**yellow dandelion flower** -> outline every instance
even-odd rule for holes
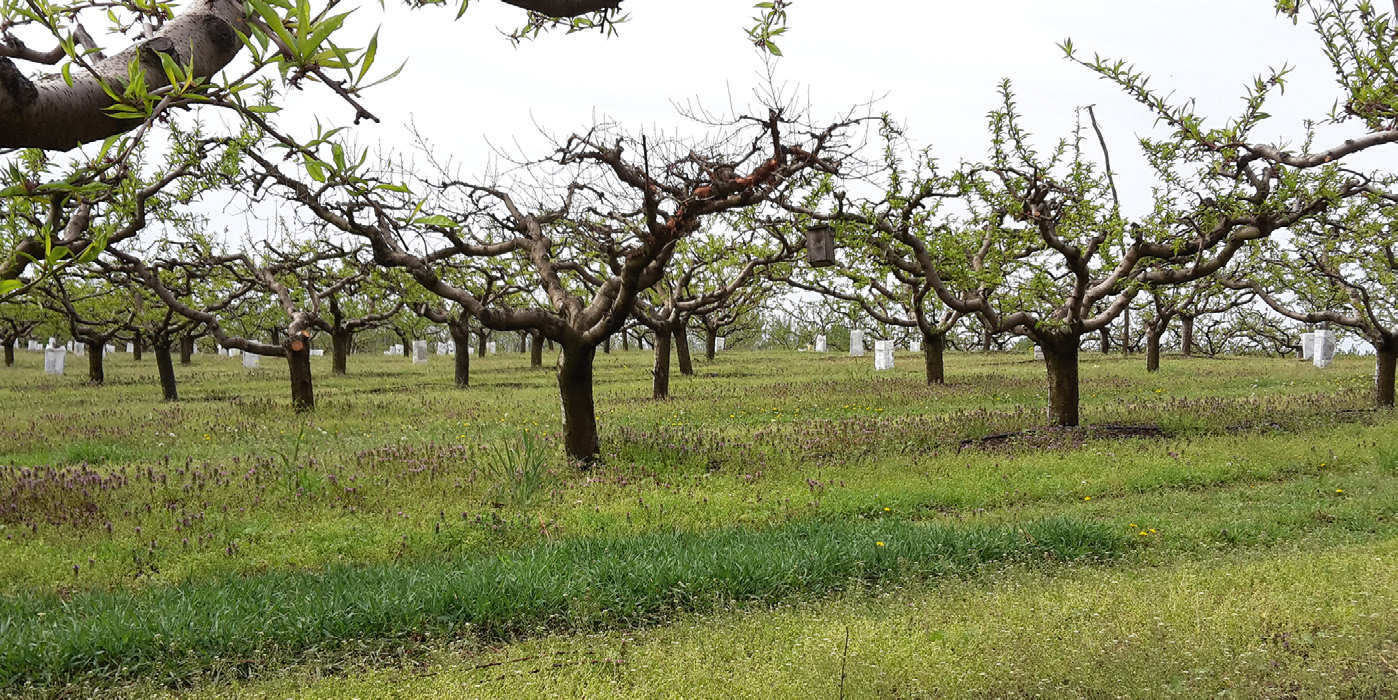
[[[1139,534],[1141,536],[1146,536],[1149,534],[1145,531],[1140,531]]]
[[[884,547],[885,545],[885,543],[881,541],[877,542],[876,541],[876,546],[880,547]]]
[[[1086,496],[1082,499],[1085,501],[1087,501],[1091,500],[1091,498],[1090,496]]]
[[[1338,494],[1343,493],[1343,489],[1337,489],[1334,491]]]

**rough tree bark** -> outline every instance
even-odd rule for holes
[[[566,453],[579,458],[586,463],[593,461],[599,456],[600,448],[593,398],[593,363],[597,348],[589,343],[564,344],[558,363],[558,381],[561,402]]]
[[[353,343],[354,331],[350,330],[340,329],[331,332],[332,348],[332,376],[347,376],[347,358]]]
[[[1395,371],[1398,367],[1398,337],[1394,337],[1381,344],[1375,344],[1376,354],[1375,388],[1376,405],[1380,407],[1393,407],[1395,403]]]
[[[455,375],[455,383],[458,388],[468,388],[470,384],[470,355],[471,333],[469,326],[468,317],[463,316],[454,321],[447,324],[449,332],[455,345],[454,361]]]
[[[168,338],[155,338],[153,342],[153,347],[164,400],[168,402],[178,401],[178,395],[170,342]]]
[[[543,351],[544,339],[541,333],[536,333],[531,336],[530,344],[531,354],[531,369],[543,369]]]
[[[288,362],[293,408],[298,414],[314,410],[315,404],[310,358],[310,342],[302,337],[288,336],[282,345]]]
[[[1182,353],[1184,357],[1192,357],[1195,316],[1191,315],[1181,315],[1181,335]]]
[[[1043,348],[1049,387],[1048,418],[1051,423],[1061,426],[1070,427],[1079,425],[1079,365],[1078,360],[1079,338],[1076,334],[1066,336],[1045,336],[1039,344]]]
[[[683,322],[674,330],[673,335],[678,364],[681,374],[691,377],[694,373],[687,332],[687,328]]]
[[[89,382],[96,385],[103,385],[105,380],[104,365],[104,359],[105,341],[85,342],[88,357],[89,375]]]
[[[192,336],[185,335],[180,337],[179,343],[180,347],[180,364],[183,366],[188,366],[192,364],[192,356],[195,342]]]
[[[923,347],[927,384],[943,384],[945,380],[944,358],[946,339],[946,333],[929,334],[923,333]]]
[[[140,335],[136,335],[133,339],[132,344],[132,349],[133,361],[139,362],[142,360],[144,344]]]
[[[3,340],[4,358],[4,363],[6,367],[11,367],[14,363],[14,347],[16,342],[14,338],[7,338]]]
[[[668,398],[671,360],[671,339],[669,334],[663,333],[657,333],[657,340],[654,351],[653,386],[653,399],[663,399]]]
[[[706,339],[705,350],[705,359],[711,362],[715,359],[717,334],[715,330],[706,329],[705,334]]]
[[[1147,372],[1154,372],[1158,371],[1160,366],[1161,344],[1161,340],[1165,330],[1163,324],[1159,326],[1148,324],[1147,329],[1147,355],[1146,368]]]

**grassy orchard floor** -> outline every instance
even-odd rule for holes
[[[178,367],[183,403],[162,405],[152,360],[109,357],[106,387],[87,387],[79,361],[66,378],[45,378],[40,354],[19,352],[16,367],[0,371],[0,466],[0,507],[0,592],[6,601],[84,599],[93,591],[147,590],[346,565],[380,564],[407,569],[558,542],[742,529],[779,536],[788,523],[824,522],[875,538],[860,522],[1016,529],[1060,515],[1117,532],[1130,548],[1109,565],[984,563],[946,579],[896,578],[834,594],[792,589],[774,611],[715,602],[664,627],[544,625],[553,635],[485,649],[472,635],[403,637],[368,644],[370,655],[322,648],[243,665],[257,678],[242,694],[384,697],[415,687],[448,696],[603,696],[836,695],[842,658],[850,697],[997,695],[1014,693],[1194,696],[1226,689],[1256,697],[1392,689],[1398,657],[1398,585],[1394,576],[1398,444],[1392,412],[1368,410],[1372,360],[1346,357],[1325,373],[1292,360],[1167,358],[1159,374],[1147,376],[1141,360],[1083,354],[1083,421],[1089,424],[1164,430],[1043,430],[1044,369],[1024,356],[949,355],[947,387],[923,386],[920,358],[900,354],[898,370],[874,375],[871,359],[789,353],[730,353],[672,380],[673,400],[648,401],[650,355],[637,352],[599,355],[596,391],[607,466],[584,474],[563,465],[552,443],[558,403],[551,373],[527,371],[527,355],[508,354],[473,360],[473,389],[457,391],[443,357],[424,367],[379,355],[351,357],[351,377],[330,378],[328,358],[314,360],[319,408],[309,420],[290,414],[283,366],[247,373],[236,361],[196,355],[194,367]],[[554,454],[552,472],[530,502],[517,503],[480,474],[481,444],[517,443],[526,430]],[[235,692],[206,669],[179,678],[212,695]],[[131,695],[157,692],[161,678],[117,676]],[[852,630],[848,659],[841,653],[844,627]],[[1012,438],[960,444],[1018,430]],[[316,681],[333,668],[349,675]]]

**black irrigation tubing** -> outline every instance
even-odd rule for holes
[[[733,602],[769,603],[831,591],[855,582],[873,583],[908,577],[930,578],[970,570],[989,562],[1062,560],[1111,557],[1130,546],[1126,539],[1103,524],[1055,517],[1012,528],[934,526],[890,519],[848,522],[812,520],[766,529],[741,529],[561,541],[488,556],[410,565],[331,566],[320,572],[282,572],[189,583],[138,592],[92,592],[61,599],[51,595],[0,597],[0,688],[68,682],[75,677],[120,678],[157,673],[181,675],[213,669],[240,657],[285,658],[305,651],[424,633],[468,634],[484,639],[501,639],[544,631],[631,626],[660,622],[676,611],[705,611]]]

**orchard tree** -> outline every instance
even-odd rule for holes
[[[14,351],[16,343],[20,340],[28,338],[35,329],[44,321],[38,314],[39,310],[35,305],[24,300],[0,302],[0,344],[3,348],[4,367],[12,367],[15,359]]]
[[[1181,352],[1186,357],[1190,356],[1193,343],[1193,320],[1202,315],[1222,314],[1230,310],[1253,302],[1253,295],[1241,295],[1229,292],[1218,280],[1209,277],[1184,285],[1164,287],[1152,287],[1146,291],[1149,302],[1143,321],[1147,344],[1146,353],[1146,372],[1155,372],[1159,370],[1162,350],[1162,341],[1174,318],[1188,319],[1180,333]]]
[[[1375,380],[1375,402],[1379,407],[1394,406],[1395,372],[1398,367],[1398,252],[1398,229],[1393,224],[1398,196],[1387,194],[1377,187],[1371,187],[1371,197],[1352,199],[1343,209],[1331,212],[1325,219],[1308,222],[1305,226],[1294,227],[1290,241],[1270,241],[1267,247],[1259,249],[1244,274],[1224,282],[1232,288],[1250,290],[1281,316],[1307,324],[1332,324],[1349,329],[1372,345],[1376,357]]]
[[[655,336],[652,397],[657,400],[669,397],[671,342],[687,317],[697,316],[704,317],[733,303],[734,296],[753,286],[755,276],[764,268],[795,255],[801,249],[770,227],[765,232],[754,229],[728,236],[710,231],[696,234],[678,243],[676,256],[671,262],[669,274],[656,285],[637,297],[633,313],[638,323],[653,331]],[[602,280],[594,278],[591,282],[599,285]]]
[[[105,383],[105,346],[127,329],[135,313],[134,309],[123,303],[122,295],[111,282],[94,273],[90,266],[84,266],[84,274],[53,278],[30,290],[30,294],[41,302],[49,311],[62,316],[75,343],[81,344],[88,361],[88,382],[99,387]]]
[[[712,128],[717,132],[705,142],[630,136],[615,126],[600,126],[560,141],[552,156],[511,171],[515,180],[474,181],[443,172],[438,180],[395,185],[351,166],[307,181],[253,149],[248,157],[282,194],[334,227],[367,242],[378,264],[405,270],[423,289],[457,304],[487,328],[499,331],[535,331],[562,347],[557,367],[565,446],[569,457],[590,463],[600,452],[591,384],[596,348],[626,325],[638,294],[662,279],[678,243],[718,214],[757,206],[770,199],[792,176],[812,168],[834,171],[843,154],[844,132],[858,120],[846,117],[820,127],[797,120],[803,114],[771,108],[763,118],[742,117]],[[442,266],[454,258],[510,258],[529,271],[529,284],[549,299],[546,307],[522,308],[486,304],[468,288],[453,283]],[[428,196],[397,194],[414,187]],[[579,278],[594,275],[593,291]]]
[[[220,254],[206,247],[194,263],[188,255],[148,263],[138,256],[115,249],[105,251],[119,263],[122,271],[135,276],[156,293],[163,302],[180,314],[203,325],[222,347],[259,355],[285,358],[288,365],[293,409],[298,412],[314,410],[315,402],[310,360],[312,332],[324,324],[321,316],[327,296],[354,282],[354,277],[342,278],[322,287],[318,276],[303,275],[305,269],[351,255],[352,251],[322,238],[301,244],[300,248],[279,250],[264,242],[262,255],[256,256],[249,252]],[[254,290],[267,295],[281,314],[281,322],[270,342],[265,343],[244,335],[231,334],[225,324],[231,315],[236,317],[237,306],[230,303],[234,298],[246,302]],[[213,303],[197,306],[180,297],[165,285],[157,271],[180,268],[195,270],[195,276],[226,275],[236,281],[236,286],[221,299]]]
[[[318,84],[341,99],[356,122],[377,119],[364,103],[364,90],[385,79],[372,70],[377,51],[377,36],[346,38],[343,28],[348,12],[335,13],[336,3],[315,3],[310,0],[194,0],[183,7],[130,0],[35,0],[0,4],[0,151],[17,152],[0,171],[0,198],[40,212],[41,223],[0,249],[0,297],[17,294],[37,279],[93,257],[102,248],[135,235],[147,200],[180,179],[182,171],[208,154],[176,150],[165,165],[148,167],[139,159],[146,143],[183,129],[193,131],[185,112],[212,124],[210,110],[233,115],[231,136],[248,129],[267,135],[298,158],[330,160],[324,130],[302,136],[280,132],[271,120],[279,89]],[[553,28],[612,32],[621,20],[620,0],[504,0],[526,11],[524,24],[509,35],[515,42]],[[774,41],[785,31],[787,1],[761,2],[748,36],[760,49],[778,54]],[[142,38],[128,47],[100,45],[93,37],[122,36],[137,28]],[[98,141],[100,145],[75,153],[60,165],[34,150],[65,151]],[[91,222],[108,217],[137,224],[90,227]],[[458,0],[460,18],[471,0]],[[345,40],[364,48],[346,48]]]

